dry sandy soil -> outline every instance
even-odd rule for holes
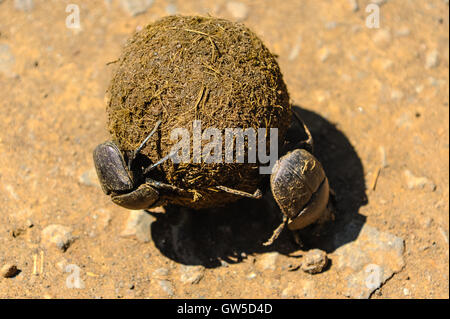
[[[75,0],[2,0],[0,4],[0,235],[0,267],[14,266],[18,269],[11,278],[0,277],[0,298],[442,298],[449,298],[449,32],[449,1],[379,1],[380,28],[367,28],[366,23],[368,1],[277,0],[228,2],[224,0],[204,1],[139,1],[144,7],[140,15],[129,5],[133,0]],[[163,16],[174,13],[211,15],[242,21],[259,35],[278,59],[294,105],[299,107],[315,138],[317,155],[323,164],[336,195],[336,220],[319,231],[304,231],[304,248],[297,246],[287,231],[270,247],[261,246],[279,222],[279,215],[268,195],[261,201],[245,200],[229,207],[205,212],[194,212],[175,208],[158,210],[151,215],[141,212],[132,213],[115,205],[101,192],[93,169],[92,149],[109,138],[106,127],[105,94],[114,66],[106,64],[117,59],[126,40],[137,30]],[[328,253],[329,264],[321,273],[312,275],[300,270],[309,249],[318,248]],[[66,28],[66,7],[70,2],[79,5],[81,29]]]

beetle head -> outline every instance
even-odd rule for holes
[[[93,153],[93,158],[97,174],[103,191],[108,195],[112,193],[117,194],[126,193],[132,191],[135,186],[131,171],[128,168],[128,166],[122,154],[116,144],[112,142],[105,142],[96,147]]]

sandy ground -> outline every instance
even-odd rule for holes
[[[2,0],[0,4],[0,223],[0,267],[17,266],[13,278],[0,278],[0,298],[398,298],[449,298],[449,292],[449,48],[449,1],[379,1],[380,28],[367,28],[366,23],[368,1],[299,1],[289,0],[228,2],[224,0],[204,1],[136,1],[146,5],[142,14],[135,15],[129,1]],[[317,150],[336,195],[336,221],[322,229],[319,238],[313,231],[304,233],[305,247],[299,248],[286,231],[272,247],[261,246],[279,221],[278,213],[267,197],[260,201],[246,201],[212,212],[194,212],[177,209],[159,210],[151,216],[140,212],[132,213],[115,205],[102,193],[93,170],[92,149],[109,138],[106,128],[105,93],[114,67],[106,64],[117,59],[122,46],[130,35],[152,21],[171,13],[212,15],[242,21],[259,35],[278,59],[294,105],[302,108],[301,113],[314,134]],[[314,248],[324,249],[330,261],[322,273],[311,275],[299,269],[308,251]],[[79,5],[81,29],[66,28],[66,7],[70,2]]]

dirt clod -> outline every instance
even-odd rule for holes
[[[10,264],[5,264],[0,270],[0,276],[5,278],[9,278],[14,277],[17,273],[18,275],[19,270],[16,265]]]
[[[305,272],[312,274],[321,273],[326,266],[328,262],[328,260],[327,256],[325,252],[319,249],[313,249],[309,251],[308,251],[303,258],[301,269]]]
[[[64,226],[54,224],[56,225],[50,225],[45,228],[42,232],[42,241],[46,244],[50,246],[56,245],[55,246],[62,251],[66,251],[71,244],[75,239],[71,232],[71,228]]]

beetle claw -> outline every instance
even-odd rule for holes
[[[135,210],[146,209],[152,206],[159,198],[159,192],[154,188],[148,184],[141,184],[137,189],[131,192],[124,194],[117,195],[113,195],[111,198],[114,203],[125,208]]]
[[[294,240],[294,241],[298,246],[302,248],[303,246],[304,248],[304,244],[299,233],[299,231],[292,231],[293,236]]]

